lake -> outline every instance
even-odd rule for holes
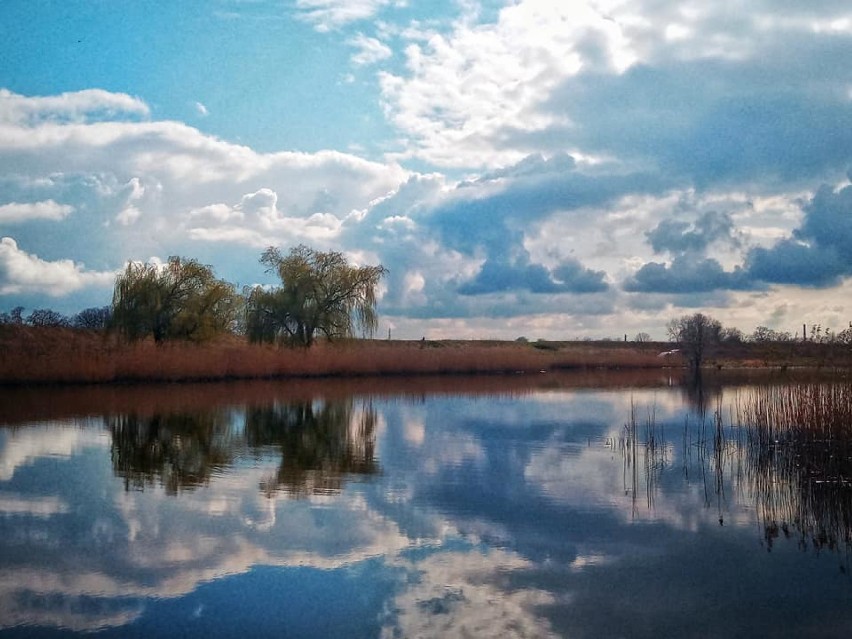
[[[738,419],[736,406],[763,384],[788,385],[787,376],[709,380],[698,386],[661,372],[637,374],[554,375],[331,382],[264,382],[194,385],[2,390],[0,400],[0,637],[54,637],[93,633],[99,637],[691,637],[848,637],[852,631],[852,567],[850,561],[852,489],[844,476],[819,476],[803,451],[758,442]]]

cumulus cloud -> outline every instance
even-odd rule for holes
[[[514,290],[527,290],[533,293],[593,293],[605,291],[608,287],[605,281],[605,273],[585,268],[576,260],[564,260],[555,268],[549,269],[540,264],[534,264],[529,261],[529,256],[525,254],[515,261],[504,260],[487,260],[473,279],[462,284],[458,290],[462,295],[475,295]]]
[[[379,40],[360,33],[347,42],[358,51],[350,58],[355,66],[367,66],[391,57],[393,54],[391,48]]]
[[[749,287],[746,278],[739,268],[732,272],[725,271],[717,260],[710,258],[697,257],[688,254],[676,256],[670,264],[651,262],[644,265],[631,277],[625,281],[623,288],[629,292],[682,294],[708,292],[719,290],[738,289]]]
[[[53,261],[45,261],[18,248],[16,241],[10,237],[3,237],[0,241],[0,295],[42,293],[55,297],[63,296],[89,286],[107,286],[112,284],[115,273],[87,271],[84,266],[68,259]]]
[[[749,274],[752,278],[770,283],[823,287],[837,285],[843,277],[852,276],[852,186],[848,186],[836,190],[828,186],[821,187],[803,209],[805,216],[801,226],[795,230],[792,237],[783,239],[770,248],[756,247],[749,252],[746,263]]]
[[[558,3],[529,0],[503,8],[494,24],[473,26],[462,20],[449,35],[433,34],[425,44],[413,42],[405,49],[407,71],[399,74],[383,73],[381,79],[383,98],[392,120],[411,142],[403,155],[422,158],[441,166],[491,167],[516,162],[535,149],[530,145],[502,145],[500,139],[505,128],[510,127],[531,135],[568,124],[564,117],[539,110],[540,103],[563,79],[574,75],[591,62],[583,52],[593,40],[600,51],[597,62],[607,69],[619,71],[631,63],[632,57],[619,25],[585,3]]]
[[[691,224],[681,220],[671,219],[664,219],[656,227],[645,233],[655,253],[669,252],[676,253],[682,253],[692,251],[705,251],[710,244],[717,241],[738,242],[734,235],[734,224],[730,215],[713,211],[708,211]]]
[[[30,203],[11,203],[0,205],[0,224],[32,221],[38,219],[58,221],[63,219],[73,212],[74,208],[68,205],[59,204],[51,199],[45,201]]]
[[[256,192],[245,194],[235,206],[219,203],[191,210],[185,217],[189,237],[196,240],[237,242],[256,247],[303,243],[325,245],[329,239],[336,237],[342,226],[342,221],[331,213],[316,212],[305,217],[293,217],[284,215],[278,208],[278,194],[271,189],[265,188]]]

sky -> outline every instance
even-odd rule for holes
[[[380,336],[399,338],[537,339],[632,338],[642,331],[663,340],[669,319],[701,311],[750,334],[758,325],[795,333],[805,324],[843,330],[852,318],[852,5],[846,0],[667,1],[327,0],[6,0],[0,4],[0,310],[50,308],[67,314],[110,303],[115,274],[129,261],[166,261],[171,254],[198,259],[238,286],[275,283],[258,260],[266,246],[342,251],[353,264],[383,264],[389,271],[380,288]]]

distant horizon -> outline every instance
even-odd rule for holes
[[[393,0],[215,0],[206,4],[11,0],[0,5],[0,19],[9,32],[0,49],[0,238],[0,311],[51,309],[66,315],[110,303],[114,276],[129,261],[165,261],[171,254],[197,259],[237,286],[273,283],[257,260],[264,247],[304,245],[342,252],[354,264],[383,264],[389,271],[380,291],[378,335],[407,339],[594,340],[643,332],[662,342],[668,320],[700,311],[747,334],[762,326],[796,334],[804,324],[842,331],[852,319],[852,68],[852,9],[847,2],[736,2],[717,7],[698,2],[444,0],[427,4]]]

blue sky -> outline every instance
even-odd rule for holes
[[[7,0],[0,7],[0,309],[50,307],[67,313],[110,302],[113,275],[129,260],[163,260],[176,253],[212,264],[218,275],[241,285],[269,281],[257,259],[266,245],[341,250],[355,263],[381,263],[390,269],[381,297],[382,335],[389,326],[397,337],[593,338],[647,332],[662,339],[667,320],[699,309],[749,333],[759,324],[794,332],[804,323],[843,329],[852,317],[852,66],[852,9],[842,1],[681,2],[594,0],[580,2],[443,0],[269,0],[28,2]]]

